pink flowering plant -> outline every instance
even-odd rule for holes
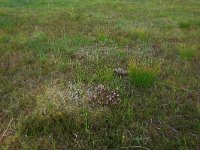
[[[97,85],[99,86],[95,87],[95,89],[91,96],[91,102],[93,105],[94,106],[116,106],[119,102],[119,95],[117,91],[109,91],[108,88],[103,85]]]

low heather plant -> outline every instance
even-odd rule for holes
[[[91,103],[95,106],[116,106],[119,102],[119,95],[117,91],[109,91],[108,88],[103,85],[97,85],[99,86],[95,87],[95,89],[91,96]]]

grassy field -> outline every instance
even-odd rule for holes
[[[82,0],[0,0],[0,149],[31,149],[35,150],[66,149],[168,149],[198,150],[200,146],[200,0]],[[118,76],[113,73],[114,68],[122,68],[128,71],[128,76]]]

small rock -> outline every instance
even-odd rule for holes
[[[125,70],[121,68],[116,68],[115,70],[114,68],[114,73],[117,75],[123,76],[127,75],[127,70]]]

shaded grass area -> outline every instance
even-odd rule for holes
[[[198,149],[199,145],[200,121],[200,73],[199,69],[200,63],[199,41],[200,35],[199,1],[193,0],[185,2],[168,0],[164,1],[131,1],[127,0],[119,1],[100,1],[78,0],[74,1],[58,0],[34,0],[0,0],[0,123],[0,139],[2,149],[121,149],[137,149],[141,148],[152,149]],[[90,95],[97,85],[105,85],[110,91],[118,90],[120,101],[117,106],[94,107],[90,105]],[[140,61],[134,65],[128,77],[119,77],[114,75],[113,69],[119,67],[127,69],[131,61]],[[149,66],[147,62],[154,62],[156,67]],[[129,81],[131,77],[133,82]]]

